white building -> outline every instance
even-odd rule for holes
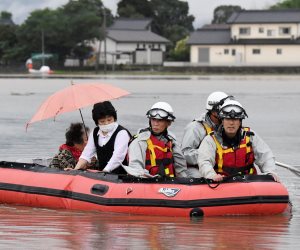
[[[100,50],[100,63],[115,64],[130,64],[153,65],[162,65],[164,58],[164,53],[166,50],[166,45],[170,41],[152,32],[151,31],[151,19],[131,19],[121,18],[116,20],[112,26],[108,28],[105,41],[100,42],[98,41],[92,44],[95,54]],[[88,60],[87,63],[94,64],[96,57],[92,60]]]
[[[296,66],[300,65],[300,9],[296,10],[245,10],[233,14],[227,21],[228,26],[207,26],[192,33],[187,43],[190,47],[190,62],[194,65],[223,66]]]

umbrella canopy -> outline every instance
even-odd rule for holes
[[[54,118],[58,115],[64,113],[80,109],[96,103],[114,99],[130,94],[129,92],[120,88],[107,84],[101,84],[95,83],[87,84],[83,83],[81,84],[73,84],[66,88],[56,92],[50,96],[43,102],[38,110],[27,124],[26,123],[26,128],[32,123],[50,118]]]

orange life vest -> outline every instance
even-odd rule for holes
[[[226,176],[233,175],[238,173],[245,174],[256,174],[256,170],[254,166],[254,154],[252,146],[250,141],[250,137],[251,133],[249,128],[242,128],[244,132],[244,136],[237,148],[230,148],[222,146],[216,138],[214,133],[209,134],[213,137],[217,147],[216,158],[216,163],[214,168],[216,172]]]
[[[149,172],[152,175],[160,174],[162,176],[174,177],[175,175],[174,163],[172,149],[172,142],[170,141],[166,143],[157,139],[155,136],[151,135],[149,139],[147,140],[146,161],[145,167]]]

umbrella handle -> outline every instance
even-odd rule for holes
[[[83,124],[86,136],[88,139],[88,135],[86,127],[84,121],[81,110],[80,108],[79,110]]]

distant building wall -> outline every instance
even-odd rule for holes
[[[201,64],[199,61],[199,48],[208,48],[209,52],[209,62],[205,63],[201,63],[207,65],[230,65],[234,66],[245,65],[279,65],[283,66],[292,65],[300,65],[300,54],[299,45],[215,45],[207,46],[201,45],[203,46],[191,46],[191,60],[190,60],[192,64]]]
[[[232,38],[241,39],[263,39],[270,38],[272,39],[285,38],[285,39],[293,37],[296,38],[300,36],[299,29],[299,24],[283,23],[281,24],[233,24],[231,27],[231,36]],[[241,34],[241,28],[243,32]],[[288,30],[289,28],[289,32],[287,32]]]

